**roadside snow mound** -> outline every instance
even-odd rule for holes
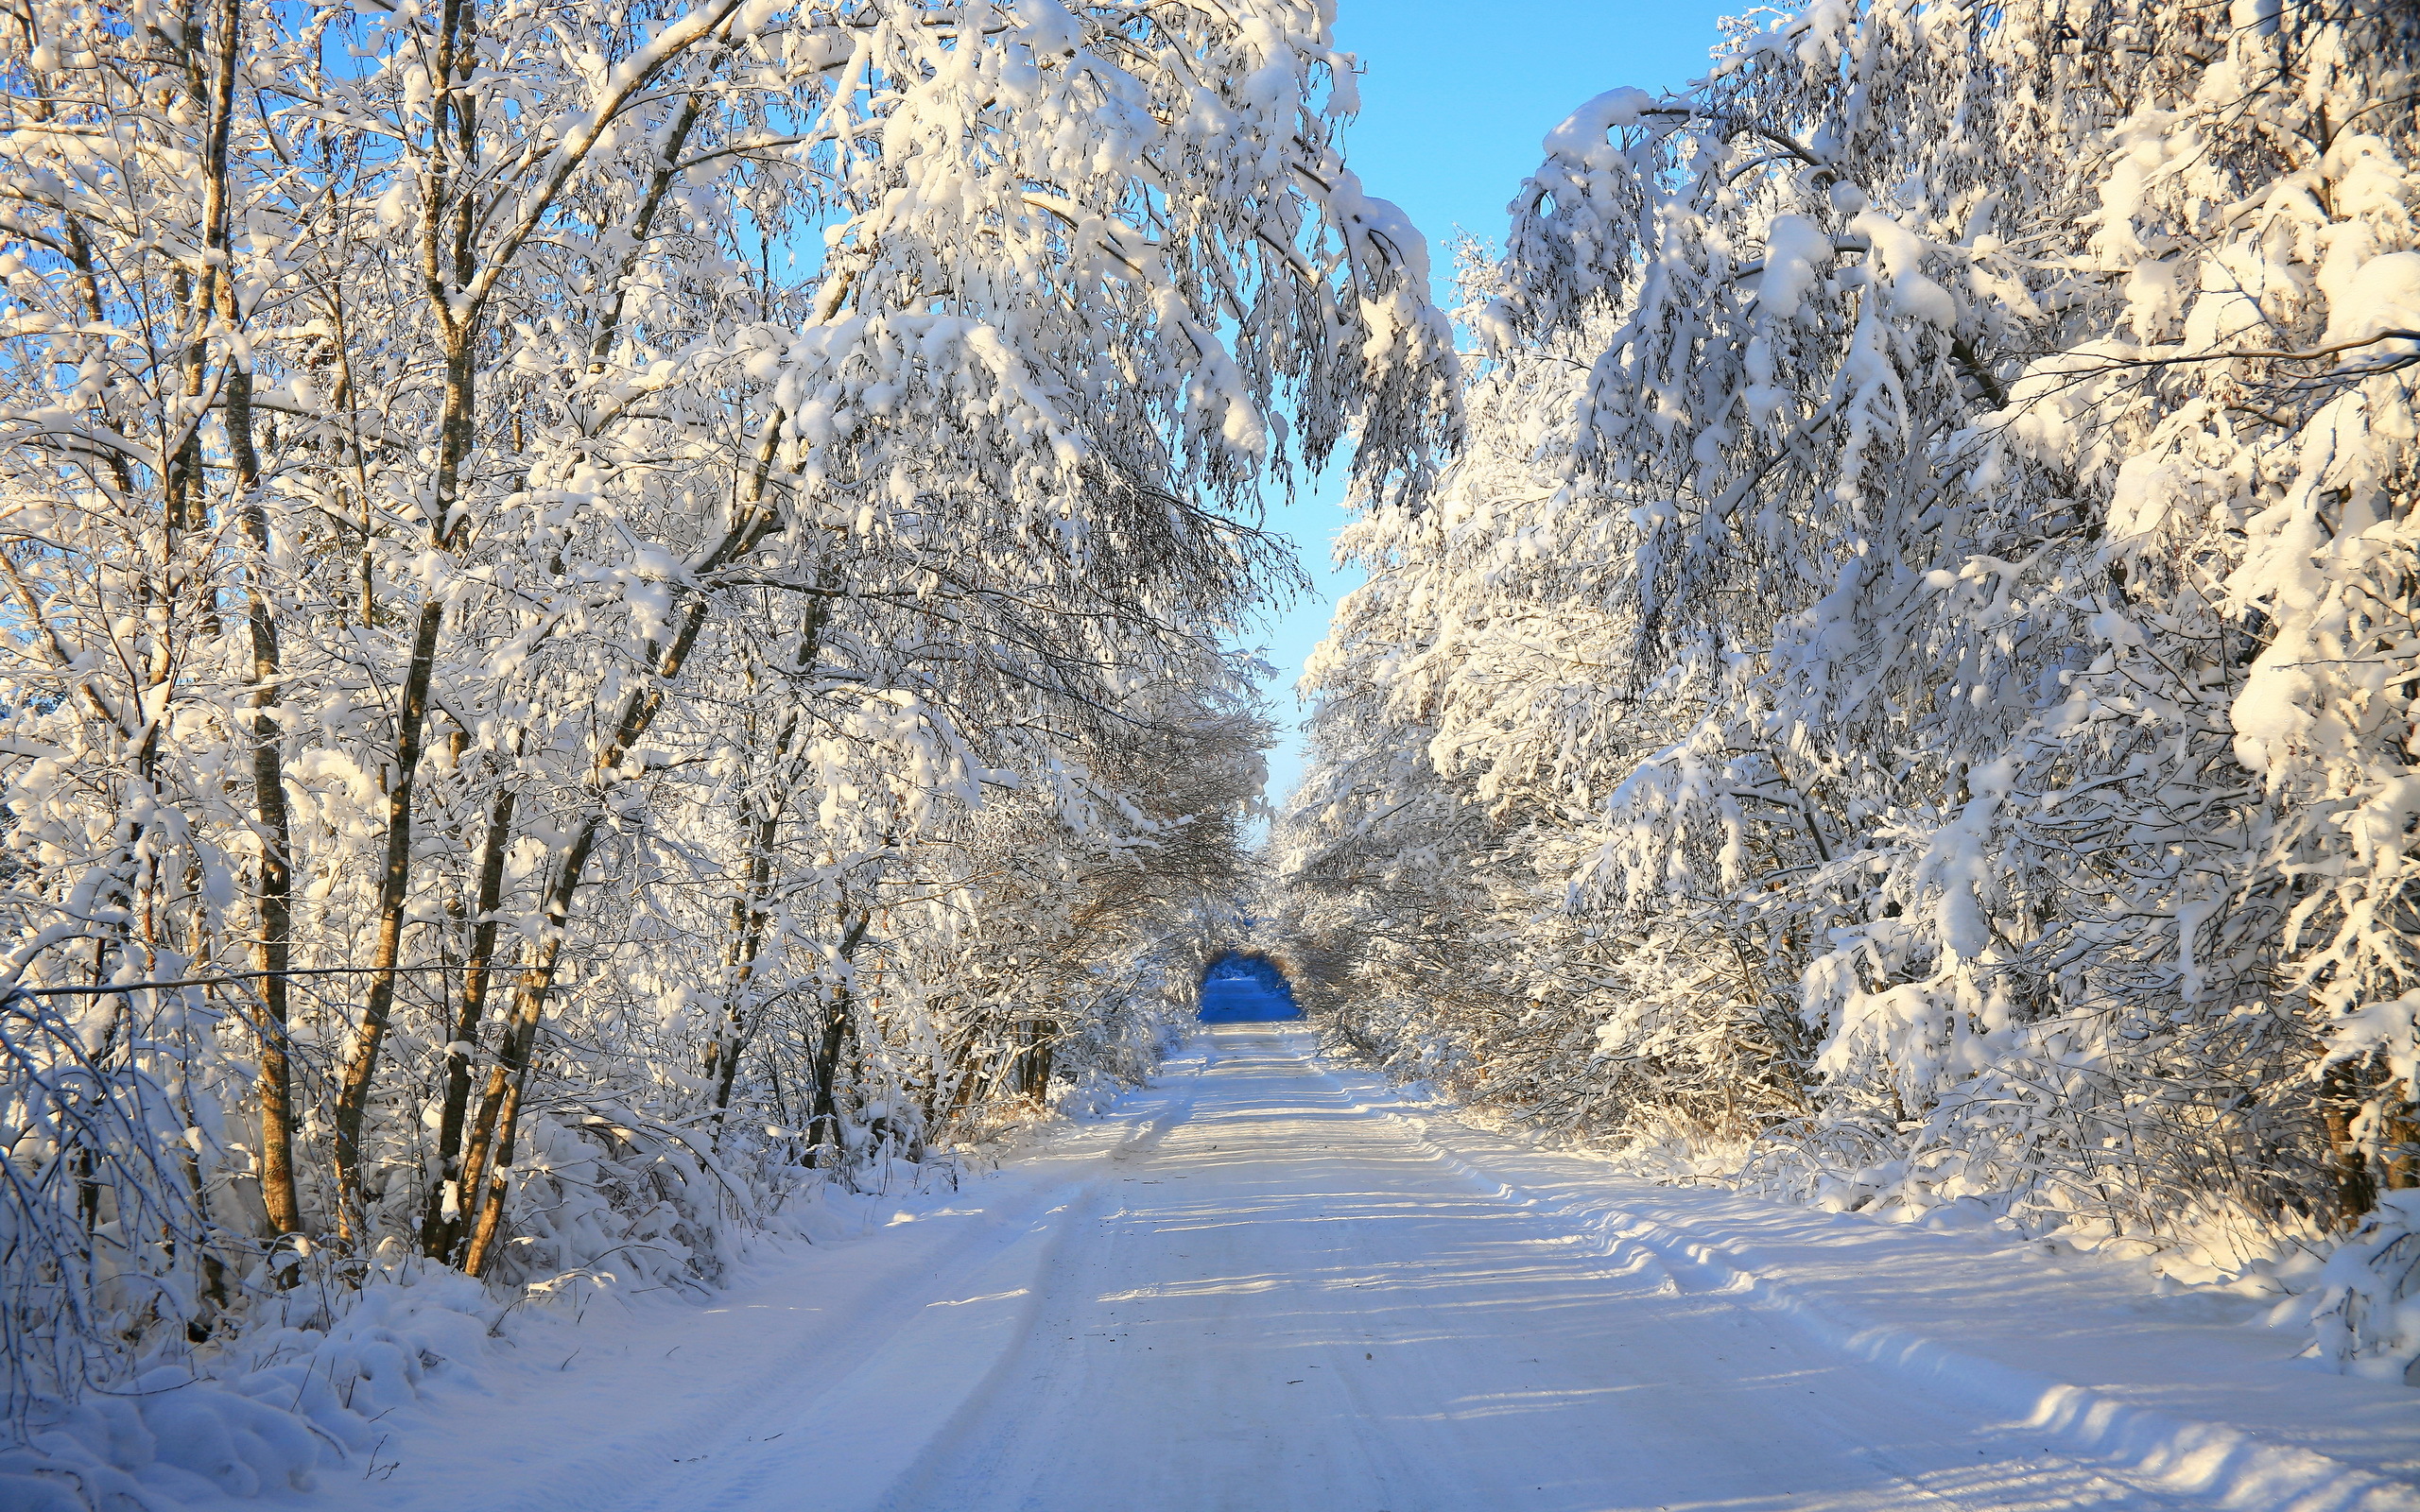
[[[406,1273],[344,1297],[304,1285],[280,1300],[294,1321],[251,1331],[224,1353],[157,1363],[119,1389],[92,1391],[78,1400],[37,1400],[29,1412],[23,1443],[0,1447],[0,1503],[16,1512],[163,1512],[216,1496],[250,1498],[283,1488],[312,1490],[315,1471],[329,1461],[373,1455],[381,1439],[376,1420],[415,1398],[430,1371],[468,1367],[485,1349],[496,1303],[477,1281],[452,1272]]]

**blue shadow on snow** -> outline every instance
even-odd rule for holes
[[[1284,1021],[1302,1017],[1286,977],[1270,960],[1232,951],[1208,967],[1201,987],[1199,1019],[1207,1022]]]

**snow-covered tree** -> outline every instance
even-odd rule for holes
[[[1318,665],[1318,760],[1281,833],[1294,924],[1389,1055],[1454,1068],[1467,1089],[1584,1133],[1725,1143],[1760,1176],[1841,1204],[1917,1210],[1973,1196],[2036,1225],[2148,1239],[2230,1268],[2282,1234],[2349,1225],[2383,1188],[2420,1185],[2415,903],[2414,364],[2420,357],[2419,12],[2378,3],[1824,3],[1733,25],[1706,79],[1668,96],[1617,88],[1575,111],[1515,200],[1504,253],[1465,259],[1463,319],[1477,341],[1467,452],[1426,502],[1370,507],[1345,543],[1371,570]],[[1458,906],[1414,971],[1397,891]]]
[[[0,648],[9,987],[0,1283],[16,1404],[240,1324],[305,1270],[350,1281],[406,1253],[511,1280],[596,1261],[711,1272],[737,1232],[801,1189],[1045,1094],[1053,1045],[1064,1082],[1139,1070],[1199,925],[1235,885],[1263,732],[1228,636],[1288,570],[1253,522],[1256,489],[1319,466],[1342,439],[1374,496],[1416,498],[1455,425],[1447,329],[1426,301],[1426,247],[1341,162],[1352,74],[1311,0],[1214,5],[746,0],[313,8],[210,0],[177,10],[40,1],[0,19],[9,166],[0,173],[0,570],[11,608]]]

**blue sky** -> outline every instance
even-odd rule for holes
[[[1443,300],[1456,228],[1500,241],[1509,199],[1541,159],[1541,139],[1580,102],[1618,85],[1668,89],[1703,74],[1720,16],[1751,9],[1750,0],[1340,0],[1338,37],[1363,63],[1362,112],[1347,134],[1348,158],[1369,192],[1398,203],[1431,242]],[[1333,479],[1294,501],[1270,500],[1270,524],[1293,538],[1318,592],[1256,638],[1279,671],[1270,694],[1287,738],[1270,755],[1270,798],[1280,801],[1300,776],[1302,757],[1293,685],[1310,650],[1322,635],[1335,601],[1359,581],[1359,574],[1335,571],[1328,560],[1334,533],[1343,520],[1340,481]]]

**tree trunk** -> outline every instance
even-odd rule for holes
[[[812,1147],[820,1148],[828,1143],[834,1153],[830,1164],[838,1165],[842,1153],[838,1111],[841,1074],[853,1031],[854,993],[844,985],[835,991],[816,1049],[813,1093],[807,1128]],[[837,954],[843,964],[851,961],[870,927],[872,913],[867,909],[846,926]],[[809,1163],[821,1165],[826,1162],[812,1157]]]
[[[283,785],[282,730],[272,711],[282,697],[280,649],[267,575],[269,537],[258,489],[257,460],[251,438],[251,374],[239,369],[228,376],[225,422],[231,440],[241,526],[255,558],[247,576],[246,611],[252,661],[251,773],[262,843],[257,882],[260,936],[254,953],[261,977],[257,1022],[260,1043],[256,1093],[260,1106],[260,1180],[272,1237],[301,1232],[302,1223],[292,1160],[292,1094],[287,1042],[292,923],[291,824]]]
[[[2321,1078],[2319,1103],[2327,1141],[2334,1203],[2339,1225],[2348,1228],[2375,1207],[2378,1188],[2377,1176],[2354,1129],[2365,1103],[2369,1078],[2363,1064],[2347,1058],[2327,1067]]]
[[[349,1244],[359,1236],[361,1177],[360,1140],[379,1054],[392,1009],[410,882],[415,779],[425,738],[426,712],[443,604],[434,599],[422,607],[397,718],[397,760],[388,801],[388,837],[380,887],[379,926],[363,1017],[342,1072],[334,1123],[339,1235]]]
[[[551,990],[572,909],[603,821],[603,812],[591,810],[565,853],[544,902],[544,933],[527,955],[503,1043],[488,1081],[464,1159],[461,1191],[475,1205],[466,1217],[470,1238],[462,1267],[473,1276],[483,1274],[497,1241],[520,1113],[546,994]],[[590,775],[599,793],[618,778],[623,763],[665,706],[665,687],[679,677],[709,616],[713,600],[702,591],[691,600],[668,648],[650,644],[646,660],[655,673],[646,686],[631,694],[614,728],[598,748]],[[784,417],[777,409],[765,422],[753,466],[741,491],[742,506],[721,541],[692,567],[706,574],[744,556],[762,541],[776,518],[762,503]]]
[[[745,892],[733,902],[732,980],[724,1005],[723,1017],[705,1057],[705,1074],[715,1084],[714,1107],[715,1139],[718,1141],[731,1100],[741,1057],[753,1035],[754,1023],[745,1005],[746,995],[753,988],[769,919],[767,895],[769,885],[773,845],[777,835],[778,816],[765,816],[751,828],[750,864]],[[780,798],[772,801],[778,813]]]
[[[558,971],[570,912],[602,821],[593,815],[582,826],[562,864],[544,902],[544,933],[531,951],[516,989],[512,1015],[483,1098],[465,1177],[465,1187],[477,1192],[477,1204],[469,1217],[470,1238],[462,1267],[470,1276],[483,1275],[500,1233],[520,1113],[531,1067],[544,1002]]]
[[[460,89],[476,51],[477,7],[463,2],[445,5],[429,78],[433,98],[420,233],[421,275],[429,310],[443,336],[444,380],[438,449],[425,523],[430,549],[448,553],[458,543],[464,472],[475,443],[476,339],[482,318],[481,301],[456,297],[474,281],[476,198],[452,178],[452,156],[458,154],[466,177],[475,161],[475,107]],[[349,1243],[358,1237],[361,1133],[385,1031],[391,1016],[410,882],[414,799],[443,604],[434,593],[420,611],[395,720],[395,773],[389,792],[388,846],[380,882],[378,933],[363,1018],[343,1070],[335,1118],[339,1233]]]
[[[812,1148],[819,1151],[828,1145],[832,1153],[828,1161],[819,1156],[810,1156],[810,1164],[838,1166],[843,1153],[838,1116],[839,1068],[847,1049],[851,1027],[852,994],[844,988],[834,993],[816,1049],[813,1100],[807,1127]]]
[[[268,580],[270,538],[260,490],[261,473],[254,436],[253,378],[249,358],[232,352],[222,387],[234,515],[253,558],[246,571],[246,617],[251,662],[251,690],[249,695],[251,780],[262,847],[256,886],[260,935],[254,951],[261,980],[254,1021],[260,1043],[254,1093],[259,1106],[259,1180],[271,1239],[302,1231],[292,1148],[292,1090],[287,1040],[292,920],[291,822],[284,788],[280,725],[271,712],[283,696],[276,609]],[[226,273],[230,212],[226,158],[242,17],[237,0],[222,0],[218,15],[219,53],[211,96],[211,127],[206,142],[205,244],[218,255],[207,273],[213,306],[228,332],[242,330],[245,319],[234,283]]]
[[[446,1260],[460,1246],[472,1194],[463,1185],[462,1149],[475,1045],[493,979],[503,869],[511,836],[517,794],[509,787],[496,793],[489,816],[472,921],[471,949],[466,962],[462,999],[446,1052],[445,1080],[438,1142],[439,1170],[425,1199],[422,1223],[422,1249],[430,1259]]]
[[[1049,1017],[1028,1020],[1026,1026],[1027,1043],[1023,1052],[1020,1067],[1019,1091],[1023,1096],[1039,1107],[1046,1104],[1058,1030],[1057,1022]]]
[[[800,724],[800,711],[793,705],[773,743],[774,790],[766,798],[764,811],[752,831],[748,876],[744,896],[734,901],[732,920],[734,980],[723,1021],[708,1052],[706,1074],[715,1083],[717,1140],[727,1113],[740,1059],[757,1026],[742,1006],[743,996],[753,985],[759,972],[769,923],[773,855],[783,814],[786,813],[797,771],[790,750]],[[791,662],[794,679],[810,674],[820,658],[821,637],[829,617],[828,600],[810,598]]]
[[[462,1267],[473,1276],[484,1274],[499,1234],[518,1123],[546,996],[557,972],[573,906],[604,821],[602,810],[591,810],[564,855],[544,902],[544,932],[530,952],[515,994],[512,1017],[484,1093],[462,1176],[464,1191],[477,1194]],[[693,599],[668,649],[649,656],[656,674],[648,686],[632,694],[593,765],[592,777],[601,789],[616,778],[621,765],[665,705],[664,687],[678,677],[708,617],[711,600],[703,594]],[[751,515],[737,524],[708,560],[710,566],[744,552],[762,537],[765,522]],[[755,496],[761,497],[763,471],[759,468]]]

